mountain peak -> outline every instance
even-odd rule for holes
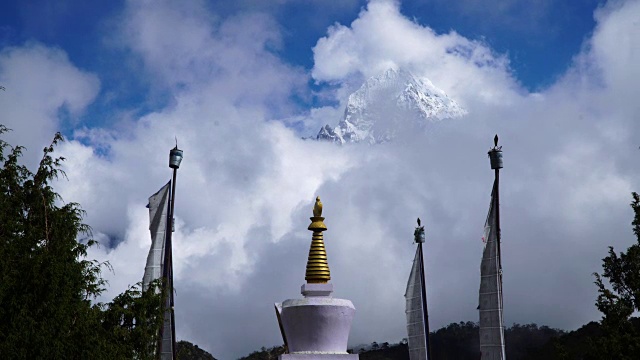
[[[316,138],[340,143],[345,143],[366,141],[370,143],[379,143],[391,140],[400,127],[408,125],[412,126],[425,127],[427,123],[449,118],[464,116],[467,112],[441,90],[436,87],[426,78],[418,78],[409,72],[401,69],[390,68],[380,75],[369,78],[360,88],[349,96],[343,119],[332,129],[328,124],[321,128]]]

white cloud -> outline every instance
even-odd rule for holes
[[[261,111],[268,110],[279,115],[287,114],[289,104],[283,100],[290,95],[292,90],[305,85],[306,77],[302,70],[285,64],[269,50],[281,47],[282,40],[277,25],[270,16],[258,13],[236,16],[222,21],[209,12],[205,3],[201,1],[191,1],[178,4],[170,1],[156,2],[130,1],[124,12],[116,42],[129,49],[143,61],[143,71],[150,75],[154,85],[171,89],[174,96],[182,91],[210,91],[212,95],[224,94],[225,100],[244,108],[261,107]],[[215,98],[207,99],[213,106],[220,105]]]
[[[438,86],[461,101],[464,105],[468,98],[478,98],[494,104],[509,102],[518,86],[508,71],[508,59],[495,53],[483,43],[466,39],[453,31],[447,34],[437,35],[431,28],[415,23],[401,14],[397,2],[389,0],[379,0],[370,2],[357,19],[349,27],[337,24],[329,28],[327,36],[320,39],[314,49],[314,58],[315,62],[312,74],[317,81],[339,82],[353,74],[360,74],[366,78],[378,74],[391,67],[399,67],[429,78]]]
[[[39,43],[31,42],[19,47],[6,47],[0,53],[0,82],[7,90],[0,92],[0,107],[2,111],[0,123],[14,130],[5,136],[8,142],[27,147],[25,154],[30,167],[35,166],[42,155],[41,149],[49,144],[53,138],[53,134],[59,129],[63,122],[59,115],[60,111],[67,112],[73,124],[99,92],[99,81],[95,76],[76,68],[69,60],[64,51],[56,48],[49,48]]]
[[[640,53],[640,40],[637,35],[640,31],[640,22],[637,17],[640,12],[640,2],[629,1],[624,3],[614,2],[596,12],[596,20],[598,20],[598,26],[592,38],[588,43],[590,50],[587,56],[589,62],[601,72],[602,78],[610,94],[606,99],[612,105],[619,105],[623,107],[628,104],[633,102],[635,98],[633,94],[640,80],[640,69],[635,65]]]

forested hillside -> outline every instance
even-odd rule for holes
[[[177,341],[177,360],[216,360],[210,353],[187,341]]]
[[[514,324],[505,330],[506,356],[508,360],[566,360],[595,358],[592,347],[598,342],[603,333],[600,325],[596,322],[591,322],[576,330],[568,332],[534,324]],[[431,343],[433,360],[474,360],[480,358],[478,333],[479,329],[477,323],[471,322],[462,322],[451,324],[431,333]],[[353,353],[359,353],[361,360],[409,360],[406,339],[398,343],[374,342],[365,348],[355,349],[349,349]],[[263,348],[238,360],[274,360],[285,351],[282,346]],[[640,332],[640,318],[631,318],[632,323]]]
[[[471,322],[461,322],[451,324],[431,333],[432,355],[435,360],[479,359],[479,351],[478,324]],[[542,352],[550,341],[565,335],[564,331],[534,324],[523,325],[515,324],[506,330],[505,335],[508,359],[544,359],[536,356]],[[409,359],[406,339],[399,343],[375,342],[365,348],[349,349],[353,353],[360,353],[360,360],[382,360]],[[259,360],[276,359],[279,354],[283,353],[284,349],[280,346],[253,352],[239,360]]]

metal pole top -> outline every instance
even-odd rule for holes
[[[182,160],[183,156],[183,151],[179,149],[178,150],[177,139],[176,137],[176,146],[172,149],[170,151],[170,159],[169,164],[170,168],[174,169],[178,169]]]
[[[425,233],[424,226],[421,226],[421,222],[419,218],[418,217],[417,223],[418,221],[418,227],[415,228],[414,235],[414,241],[417,243],[424,243],[425,241]]]
[[[502,152],[501,147],[502,149],[502,146],[498,146],[498,135],[496,134],[494,138],[494,146],[493,148],[489,150],[488,155],[490,159],[491,169],[495,170],[503,168]]]

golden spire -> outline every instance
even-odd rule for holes
[[[328,230],[323,221],[325,217],[321,217],[323,204],[317,196],[313,211],[314,216],[310,218],[312,222],[308,227],[313,233],[306,270],[305,280],[309,283],[327,283],[330,279],[330,270],[328,264],[323,238],[322,231]]]

